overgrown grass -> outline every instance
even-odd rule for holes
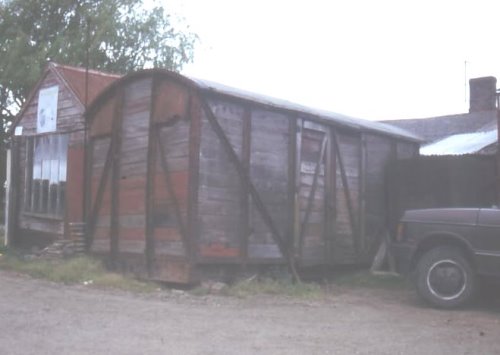
[[[214,290],[206,286],[196,287],[189,292],[193,295],[201,296],[213,293],[241,298],[259,295],[279,295],[293,298],[308,299],[318,299],[326,296],[337,287],[345,287],[396,290],[401,289],[406,289],[411,287],[410,283],[404,278],[398,275],[386,274],[373,274],[367,270],[360,271],[343,271],[330,278],[321,282],[307,282],[293,283],[290,277],[277,277],[257,276],[228,285],[219,290]]]
[[[404,289],[410,286],[409,282],[404,278],[398,275],[384,274],[373,274],[367,270],[345,273],[336,276],[332,281],[333,285],[356,287],[372,288],[389,289]]]
[[[17,272],[29,275],[35,278],[39,278],[66,284],[82,284],[106,288],[115,288],[123,290],[138,292],[150,292],[158,288],[152,283],[142,282],[119,274],[110,272],[105,269],[101,262],[92,258],[84,256],[67,259],[55,259],[51,260],[37,259],[27,260],[21,256],[8,251],[0,257],[0,268]]]

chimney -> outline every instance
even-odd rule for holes
[[[490,76],[488,77],[483,77],[471,79],[469,80],[470,90],[470,107],[469,112],[485,111],[492,110],[496,110],[496,78]]]

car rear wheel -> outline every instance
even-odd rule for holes
[[[453,247],[447,247],[443,246],[432,249],[424,254],[418,262],[416,269],[416,286],[418,294],[426,301],[435,306],[443,308],[452,308],[462,306],[472,299],[476,291],[476,276],[469,261],[464,256],[460,249]]]

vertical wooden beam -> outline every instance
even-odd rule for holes
[[[241,218],[240,247],[240,251],[242,259],[245,264],[248,262],[248,248],[250,232],[250,208],[249,189],[248,182],[240,180],[241,186],[240,198]],[[251,142],[251,118],[252,112],[250,106],[245,106],[242,125],[242,145],[241,156],[243,168],[246,175],[250,174]]]
[[[188,244],[189,247],[187,251],[189,261],[192,262],[197,258],[197,244],[199,240],[198,212],[199,208],[198,191],[199,193],[199,169],[202,117],[202,111],[200,99],[195,91],[189,91],[188,111],[190,125],[189,132],[189,155],[188,208],[187,224]]]
[[[292,116],[289,120],[288,135],[289,139],[288,150],[288,179],[287,184],[288,198],[288,214],[287,235],[286,240],[289,249],[292,254],[295,255],[294,244],[295,216],[296,207],[298,209],[296,198],[297,168],[297,131],[298,119]]]
[[[52,162],[53,156],[52,158],[53,148],[53,138],[57,137],[57,135],[53,136],[47,136],[47,156],[49,157],[48,170],[47,192],[47,199],[45,207],[45,213],[50,213],[50,208],[52,201],[52,197],[51,190],[50,181],[52,174]]]
[[[389,162],[384,178],[384,207],[386,211],[386,225],[389,229],[389,233],[393,233],[397,224],[398,215],[398,211],[400,207],[399,198],[399,193],[392,192],[399,190],[399,186],[394,186],[394,182],[396,182],[393,175],[389,172],[395,172],[396,166],[396,162],[398,158],[397,140],[391,140],[391,150],[390,155]]]
[[[348,212],[350,222],[353,235],[353,240],[355,252],[358,257],[360,250],[359,243],[359,232],[355,216],[350,193],[349,185],[346,172],[345,166],[343,162],[343,158],[340,150],[340,146],[338,140],[338,136],[336,131],[334,131],[333,134],[335,149],[337,155],[341,176],[344,193],[345,195]]]
[[[9,193],[7,197],[9,202],[8,204],[6,238],[6,242],[10,246],[15,246],[16,244],[15,236],[17,235],[17,224],[19,212],[19,181],[16,177],[18,173],[19,165],[19,160],[20,138],[13,136],[11,141],[9,179]]]
[[[5,188],[5,216],[4,214],[5,222],[4,237],[3,246],[9,246],[10,244],[11,233],[10,232],[11,226],[10,215],[11,217],[10,207],[12,203],[11,200],[11,195],[12,173],[12,161],[11,156],[12,148],[6,147],[5,157],[6,157],[5,163],[6,163]]]
[[[24,195],[24,204],[25,210],[30,211],[32,210],[32,205],[31,205],[33,198],[32,194],[33,190],[32,188],[33,180],[33,137],[27,137],[26,140],[25,166],[25,180]]]
[[[302,146],[302,136],[304,120],[299,118],[296,125],[296,132],[295,171],[294,202],[293,201],[294,209],[294,215],[293,219],[294,223],[293,230],[293,247],[294,257],[301,258],[300,241],[300,200],[299,202],[300,194],[301,176],[302,156],[301,152]]]
[[[367,174],[366,163],[366,138],[364,133],[360,133],[359,148],[359,194],[358,196],[359,200],[358,204],[359,208],[359,223],[358,221],[359,228],[360,248],[363,255],[366,250],[366,183],[367,179],[366,174]]]
[[[93,240],[94,234],[94,229],[97,221],[98,215],[99,210],[104,196],[104,190],[108,179],[108,175],[111,169],[113,157],[113,140],[111,136],[109,146],[105,161],[101,178],[96,192],[94,204],[91,203],[92,192],[91,189],[91,180],[92,174],[88,179],[88,205],[87,203],[88,209],[86,224],[87,226],[85,233],[86,245],[86,249],[90,249]],[[92,159],[93,153],[89,155],[89,159]],[[92,166],[92,160],[89,160],[89,165]],[[90,148],[93,149],[93,141]]]
[[[147,153],[146,176],[145,203],[145,242],[146,246],[145,249],[146,265],[148,276],[152,277],[154,265],[155,249],[154,231],[153,220],[154,203],[153,199],[155,187],[156,163],[157,142],[155,138],[158,136],[156,134],[157,128],[154,123],[154,115],[156,102],[158,94],[158,79],[153,77],[151,85],[151,92],[150,105]]]
[[[113,122],[112,143],[111,145],[112,151],[111,182],[111,205],[110,228],[110,251],[111,261],[114,267],[117,266],[119,247],[119,196],[120,191],[119,187],[120,181],[121,144],[122,136],[123,106],[124,88],[119,91],[114,113]]]
[[[325,190],[324,213],[324,232],[323,236],[324,244],[324,260],[325,264],[330,264],[332,260],[333,245],[335,238],[335,231],[336,223],[335,225],[336,187],[336,173],[335,169],[336,158],[333,144],[332,143],[332,129],[330,126],[326,133],[328,138],[327,141],[325,171]]]
[[[45,212],[44,211],[43,207],[44,205],[44,199],[45,193],[43,176],[44,166],[44,159],[42,159],[41,162],[40,178],[38,183],[39,187],[38,194],[38,205],[36,208],[36,212],[41,213]],[[42,153],[43,157],[46,154]]]
[[[337,151],[334,142],[334,128],[330,128],[329,132],[330,136],[331,158],[330,157],[332,165],[331,170],[332,197],[330,206],[331,210],[331,218],[329,219],[331,227],[331,237],[330,235],[331,243],[330,251],[331,263],[334,263],[334,258],[337,238],[338,206],[338,193],[337,188],[338,180],[337,173],[338,169],[337,158]]]
[[[299,245],[299,249],[302,254],[305,235],[305,231],[314,202],[318,181],[319,175],[321,168],[321,164],[324,159],[326,148],[327,136],[325,132],[321,144],[320,149],[316,163],[311,190],[308,197],[307,205],[305,213],[300,227]]]
[[[90,245],[89,239],[90,235],[89,236],[88,230],[90,230],[90,220],[91,212],[92,190],[91,191],[92,177],[94,172],[92,163],[94,156],[94,141],[90,136],[90,140],[87,135],[84,148],[85,149],[84,160],[84,178],[83,201],[83,207],[84,211],[83,216],[83,221],[85,224],[84,236],[85,242],[85,247],[88,252]],[[90,129],[86,123],[86,130]],[[87,121],[88,118],[85,115],[84,119]]]
[[[184,246],[189,254],[190,243],[188,238],[186,225],[183,218],[179,202],[177,198],[175,189],[171,180],[169,167],[168,162],[168,158],[165,153],[165,149],[162,141],[159,129],[155,129],[156,135],[156,140],[159,150],[159,155],[160,161],[165,179],[165,183],[169,194],[172,199],[174,206],[174,212],[176,216],[176,219],[179,225],[180,233],[183,240]]]

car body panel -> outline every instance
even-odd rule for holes
[[[410,272],[420,254],[419,252],[431,246],[452,244],[461,247],[467,255],[471,256],[477,275],[500,276],[500,209],[492,208],[444,208],[440,209],[408,210],[401,219],[403,226],[403,231],[402,235],[394,239],[391,248],[395,258],[398,272],[404,274]]]

